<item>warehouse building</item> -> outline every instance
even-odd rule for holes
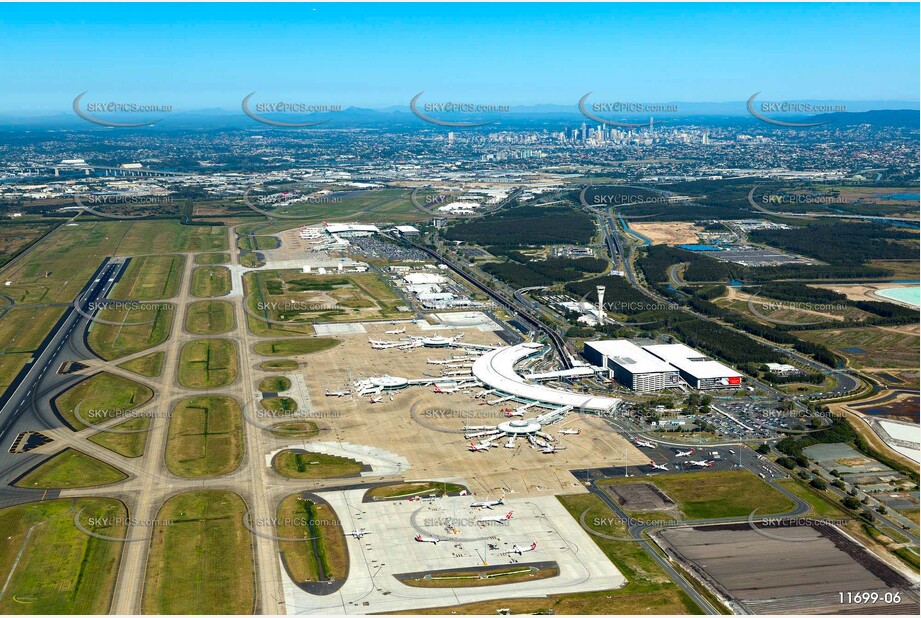
[[[736,388],[741,387],[742,374],[683,344],[656,344],[642,347],[643,349],[676,368],[680,373],[681,378],[695,389]]]
[[[677,369],[642,348],[627,340],[621,339],[585,343],[583,355],[593,365],[607,369],[609,376],[623,385],[636,391],[656,391],[680,385],[679,373]]]

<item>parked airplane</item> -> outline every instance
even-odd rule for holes
[[[508,408],[504,410],[507,417],[524,417],[524,411],[519,409],[513,410]]]
[[[541,454],[556,454],[558,451],[563,450],[564,447],[560,447],[553,445],[547,445],[541,449]]]
[[[687,451],[678,451],[675,456],[680,458],[681,457],[686,457],[691,455],[695,452],[693,451],[695,450],[691,449]]]
[[[375,397],[371,397],[369,401],[369,403],[374,404],[379,403],[383,400],[383,396],[379,396]]]
[[[390,335],[397,335],[404,334],[406,330],[405,326],[401,329],[397,330],[391,330],[385,331],[385,334]]]
[[[515,436],[511,436],[506,443],[505,442],[504,448],[515,448]]]
[[[699,467],[709,467],[713,465],[714,461],[700,460],[690,460],[686,463]]]
[[[419,542],[436,544],[441,540],[435,537],[424,537],[420,534],[415,537],[415,541]]]
[[[668,470],[668,468],[667,464],[657,464],[653,461],[649,461],[649,465],[654,469],[666,471]]]
[[[475,508],[484,508],[491,509],[495,506],[505,504],[505,499],[504,495],[498,500],[489,500],[474,502],[470,504],[470,507]]]
[[[527,552],[534,551],[537,545],[535,541],[528,547],[522,547],[515,544],[513,545],[512,549],[501,553],[504,554],[516,554],[520,555]]]
[[[367,530],[363,528],[357,530],[353,530],[347,534],[357,539],[361,539],[365,535],[371,532]]]
[[[581,431],[580,429],[562,429],[564,430],[559,430],[559,432],[558,433],[566,435],[578,435],[582,432]]]
[[[471,442],[468,448],[469,451],[474,452],[488,451],[491,447],[491,444],[488,442],[482,441],[476,444]]]
[[[341,397],[350,395],[350,390],[343,390],[331,391],[327,389],[324,394],[328,397]]]
[[[506,515],[502,516],[490,516],[484,517],[477,519],[477,524],[484,525],[490,523],[508,524],[514,513],[510,511]]]
[[[655,449],[656,445],[651,442],[647,441],[642,441],[637,438],[632,439],[635,445],[642,447]]]

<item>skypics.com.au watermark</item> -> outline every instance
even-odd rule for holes
[[[588,92],[578,101],[578,109],[583,115],[591,120],[600,124],[628,128],[637,128],[648,127],[666,122],[662,120],[655,120],[651,117],[647,122],[635,123],[615,120],[598,116],[597,113],[614,113],[625,114],[648,113],[674,113],[679,111],[678,104],[669,104],[615,101],[611,102],[598,102],[588,105],[588,99],[592,92]]]
[[[458,128],[467,128],[485,126],[497,122],[493,120],[477,122],[473,121],[451,121],[435,118],[427,114],[436,113],[459,114],[483,114],[506,113],[510,112],[510,105],[447,101],[422,103],[418,102],[425,91],[421,91],[410,102],[410,110],[417,117],[424,121],[438,126]]]
[[[830,120],[814,122],[796,122],[779,120],[765,115],[766,113],[809,114],[847,112],[847,105],[826,105],[795,101],[761,102],[756,105],[755,100],[761,92],[757,92],[748,99],[747,110],[754,117],[764,122],[778,126],[790,128],[806,128],[828,124]]]
[[[241,107],[244,114],[256,121],[273,127],[294,128],[303,128],[317,126],[330,122],[330,118],[308,122],[283,121],[266,117],[261,114],[293,114],[338,113],[343,111],[342,105],[332,104],[313,104],[301,102],[282,101],[255,103],[251,103],[251,99],[257,93],[251,92],[241,101]]]
[[[97,125],[116,128],[133,128],[151,126],[157,123],[159,119],[140,122],[120,122],[101,117],[107,114],[168,113],[173,111],[173,105],[141,103],[130,101],[93,101],[83,104],[82,99],[88,92],[83,92],[74,99],[72,106],[73,110],[80,118]]]
[[[123,214],[107,212],[97,209],[101,206],[151,206],[174,205],[175,201],[169,196],[110,194],[86,194],[74,193],[73,198],[75,203],[85,211],[100,217],[119,220],[144,218],[147,214]]]
[[[806,195],[808,194],[778,194],[770,195],[766,194],[761,196],[761,203],[766,204],[778,205],[785,204],[817,204],[821,205],[830,204],[845,204],[849,201],[840,196]]]

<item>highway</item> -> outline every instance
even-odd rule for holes
[[[10,453],[9,449],[18,435],[25,431],[38,431],[60,427],[64,424],[52,410],[50,402],[57,394],[87,377],[80,374],[59,374],[58,369],[65,361],[77,361],[96,358],[85,344],[86,330],[91,321],[76,311],[74,305],[70,305],[53,329],[34,353],[32,361],[23,368],[0,400],[0,466],[0,507],[36,499],[36,491],[9,487],[12,482],[39,462],[45,456],[26,453]],[[81,292],[81,309],[89,313],[85,308],[106,296],[124,271],[127,261],[106,259]]]

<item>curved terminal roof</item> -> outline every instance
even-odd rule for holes
[[[532,343],[525,343],[514,346],[501,348],[486,353],[474,362],[472,372],[477,379],[491,388],[526,400],[563,406],[571,406],[576,409],[599,411],[607,411],[617,407],[621,400],[614,398],[581,394],[526,382],[524,378],[515,371],[514,366],[523,359],[535,354],[543,348],[542,344]]]

